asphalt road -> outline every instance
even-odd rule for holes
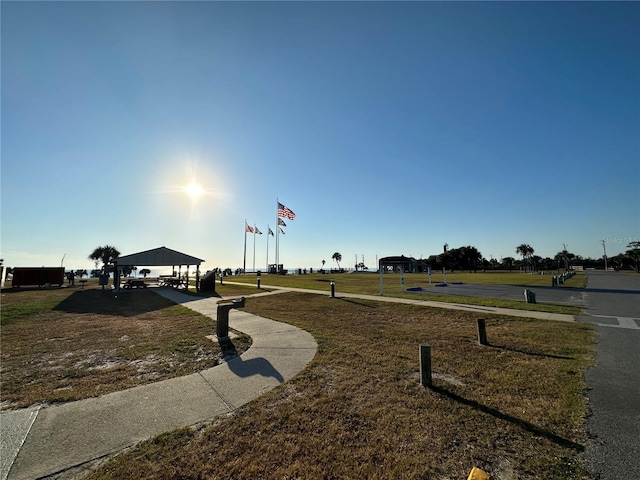
[[[559,286],[554,288],[550,286],[552,277],[548,276],[549,285],[528,287],[520,286],[494,285],[464,284],[457,284],[451,283],[444,287],[435,287],[423,290],[422,293],[427,295],[432,294],[454,295],[524,301],[524,293],[525,287],[536,294],[536,301],[539,303],[565,303],[570,305],[583,306],[584,302],[585,289],[579,288]]]
[[[585,291],[586,315],[578,320],[598,324],[597,365],[586,372],[586,376],[591,414],[587,422],[587,431],[592,439],[586,448],[586,458],[591,477],[598,480],[612,480],[640,478],[640,276],[609,272],[588,272],[588,282]]]

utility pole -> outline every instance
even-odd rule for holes
[[[607,269],[607,261],[606,246],[606,242],[607,241],[603,240],[601,242],[603,246],[604,253],[605,271],[606,273]]]

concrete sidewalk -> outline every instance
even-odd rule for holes
[[[233,309],[230,314],[230,328],[252,336],[252,346],[244,353],[228,362],[201,372],[80,401],[40,408],[25,409],[0,413],[1,479],[34,479],[49,476],[75,468],[115,453],[153,436],[179,427],[193,425],[233,411],[300,372],[315,355],[318,345],[309,333],[295,327]],[[157,293],[215,319],[218,298],[201,299],[170,290],[158,289]]]

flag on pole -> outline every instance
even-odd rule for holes
[[[291,220],[293,220],[296,216],[294,212],[284,205],[279,202],[278,203],[278,209],[277,213],[279,217],[285,217]]]
[[[254,233],[254,227],[249,226],[245,221],[245,232]]]
[[[255,231],[255,234],[260,234],[261,236],[262,232],[256,227],[254,227]]]
[[[286,224],[282,219],[278,218],[278,225],[285,226],[286,228]]]
[[[268,235],[274,236],[274,233],[270,228],[269,226],[268,231]]]
[[[280,227],[278,227],[280,233],[284,235],[285,234],[284,230]]]

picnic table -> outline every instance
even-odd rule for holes
[[[149,286],[142,280],[128,279],[123,286],[124,289],[139,288],[146,288]]]
[[[182,277],[166,276],[161,276],[158,281],[160,286],[166,286],[176,288],[186,287],[187,286],[186,282],[186,278]]]

